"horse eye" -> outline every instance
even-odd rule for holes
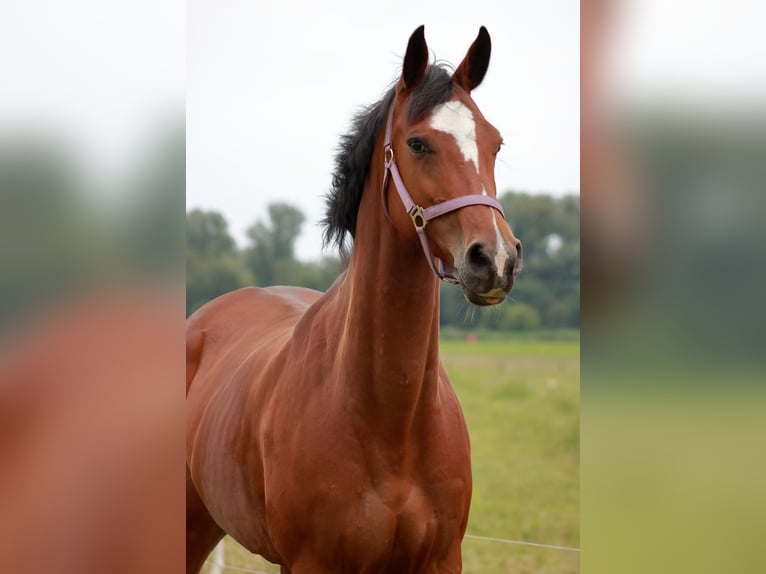
[[[500,152],[504,144],[504,142],[501,142],[498,146],[496,153],[496,154]]]
[[[417,155],[421,155],[425,154],[428,150],[428,148],[423,140],[416,138],[410,138],[407,143],[410,149]]]

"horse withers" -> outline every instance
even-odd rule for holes
[[[461,546],[468,518],[471,493],[470,442],[459,402],[438,357],[440,278],[460,284],[467,300],[480,306],[503,302],[521,267],[521,246],[506,223],[495,195],[494,162],[502,137],[480,112],[469,93],[481,83],[488,66],[491,43],[484,27],[453,75],[430,63],[422,25],[409,39],[400,79],[385,96],[356,117],[351,131],[342,138],[326,212],[325,241],[343,246],[349,234],[354,242],[348,268],[325,294],[297,287],[246,288],[208,302],[187,321],[187,572],[198,573],[207,555],[225,534],[290,573],[454,573],[462,571]]]

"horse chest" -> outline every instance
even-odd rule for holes
[[[302,565],[296,570],[311,572],[387,573],[430,572],[439,564],[440,572],[460,571],[451,567],[459,561],[461,540],[467,519],[471,484],[467,433],[457,401],[446,385],[439,404],[408,408],[367,411],[361,398],[333,395],[334,386],[317,384],[304,373],[302,392],[298,393],[285,386],[277,388],[270,416],[259,425],[262,449],[262,467],[247,474],[256,477],[263,471],[267,530],[274,546],[289,566]],[[308,373],[325,371],[305,368]]]
[[[284,534],[289,537],[296,557],[309,557],[336,572],[368,572],[385,573],[428,572],[438,564],[442,565],[458,556],[470,495],[470,477],[453,476],[436,483],[419,473],[381,476],[341,466],[337,469],[346,472],[346,476],[316,475],[316,481],[307,489],[304,485],[303,513],[298,528]]]

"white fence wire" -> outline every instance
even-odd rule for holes
[[[262,571],[238,566],[227,565],[225,562],[224,549],[224,539],[216,547],[207,562],[211,565],[210,574],[224,574],[225,571],[241,572],[251,574],[269,574]],[[507,539],[466,534],[465,538],[477,540],[535,547],[575,552],[580,552],[580,548],[539,543]]]

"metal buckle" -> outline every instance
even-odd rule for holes
[[[425,228],[428,222],[425,217],[423,208],[416,205],[410,210],[409,214],[412,220],[416,230],[419,231]],[[419,224],[418,219],[421,223]]]

